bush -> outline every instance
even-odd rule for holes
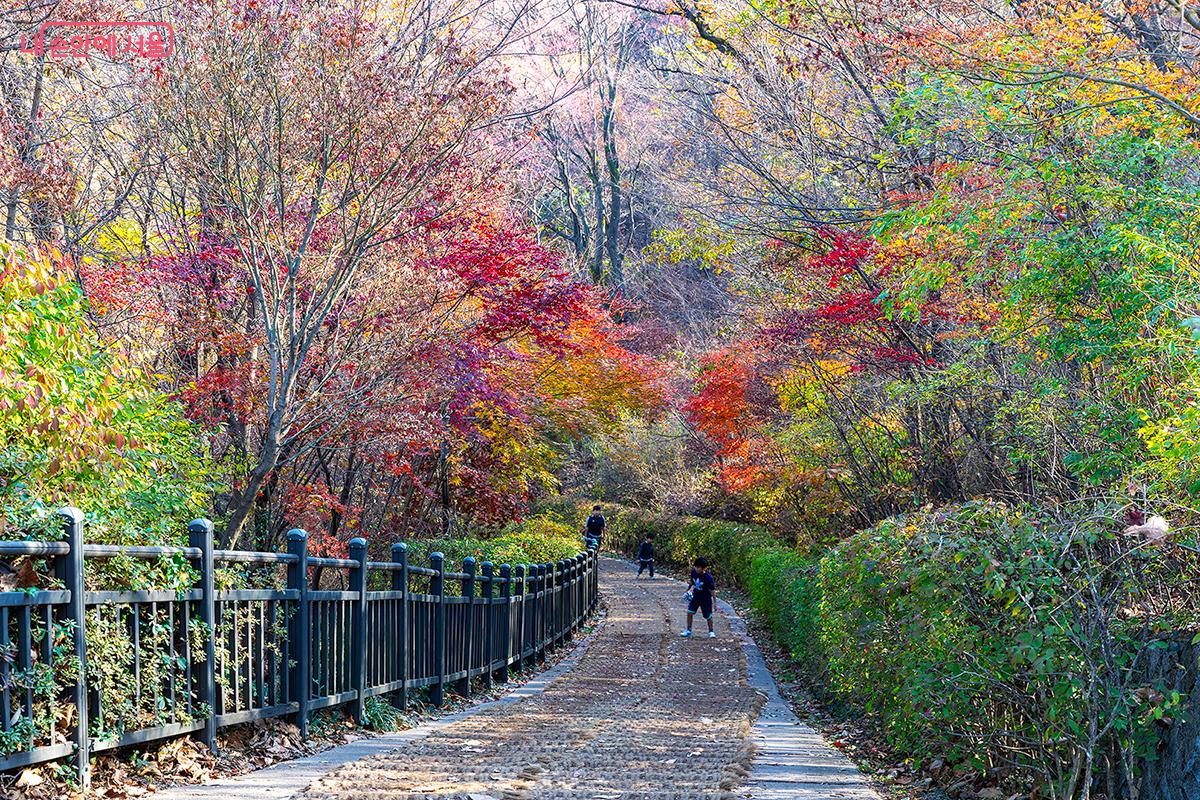
[[[816,581],[817,561],[789,550],[773,549],[760,554],[752,560],[748,587],[753,610],[768,627],[777,643],[783,647],[809,678],[815,681],[825,672],[825,660],[818,634],[819,594]]]
[[[55,252],[38,253],[0,242],[0,539],[59,539],[63,525],[54,512],[63,505],[77,505],[85,514],[87,542],[132,545],[186,545],[186,521],[202,514],[216,486],[201,429],[185,420],[181,408],[153,386],[152,380],[104,345],[88,321],[86,302],[69,265]],[[142,691],[130,681],[136,647],[127,618],[93,609],[86,621],[89,650],[88,686],[103,710],[92,718],[91,734],[99,737],[147,726],[190,721],[184,706],[170,707],[159,694]],[[64,652],[53,659],[54,669],[39,665],[13,674],[12,684],[30,689],[35,700],[32,718],[17,714],[12,725],[19,735],[2,737],[0,752],[52,743],[72,710],[56,701],[62,686],[77,681],[77,662]],[[87,560],[87,587],[100,589],[159,588],[180,589],[192,585],[193,573],[185,558],[143,559]],[[139,686],[162,686],[185,679],[175,659],[142,659]],[[152,625],[144,626],[140,647],[164,654],[170,629],[160,608]],[[57,650],[71,640],[57,623],[48,644]]]
[[[0,538],[59,538],[60,523],[51,512],[66,503],[80,507],[86,515],[89,542],[136,545],[186,544],[186,520],[202,514],[209,497],[216,489],[201,430],[184,420],[180,407],[154,388],[149,379],[104,346],[88,321],[85,300],[68,264],[55,253],[37,254],[0,242]],[[130,564],[126,575],[118,575],[117,565],[110,564],[104,580],[105,589],[136,585],[175,585],[168,575],[146,575],[156,567]]]
[[[389,732],[398,730],[404,725],[404,716],[402,712],[386,700],[380,697],[370,697],[365,699],[363,726],[377,732]]]
[[[510,564],[549,563],[572,557],[583,551],[583,539],[559,515],[549,512],[543,512],[528,519],[511,523],[494,536],[487,537],[475,535],[448,539],[420,539],[407,542],[409,549],[409,564],[416,566],[427,566],[430,553],[439,552],[444,554],[448,570],[457,572],[464,558],[474,557],[479,565],[488,560],[495,565]]]
[[[831,691],[878,716],[891,743],[910,755],[944,757],[1001,775],[1029,790],[1034,784],[1053,796],[1073,798],[1108,764],[1123,786],[1137,786],[1137,760],[1152,755],[1159,736],[1153,721],[1178,719],[1184,698],[1165,689],[1163,677],[1145,673],[1150,651],[1168,647],[1171,630],[1190,622],[1182,588],[1194,584],[1197,562],[1188,552],[1153,547],[1119,534],[1120,508],[1065,508],[1058,513],[983,501],[890,519],[849,539],[822,557],[816,579],[817,627]]]

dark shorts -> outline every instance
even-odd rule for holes
[[[711,618],[713,614],[713,600],[711,594],[700,595],[695,593],[688,604],[688,613],[695,614],[697,610],[701,611],[703,618],[707,620]]]

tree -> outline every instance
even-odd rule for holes
[[[252,422],[255,437],[248,469],[229,502],[222,542],[235,544],[262,488],[286,450],[315,422],[299,425],[302,412],[321,399],[301,390],[332,319],[364,310],[356,293],[389,266],[387,254],[457,207],[456,193],[486,166],[468,163],[480,142],[479,130],[499,115],[501,80],[490,71],[489,59],[504,42],[507,30],[462,30],[456,21],[470,10],[464,3],[452,1],[367,14],[347,4],[306,4],[302,9],[268,8],[190,9],[180,23],[196,36],[181,43],[162,91],[161,113],[175,121],[170,141],[178,150],[176,173],[186,178],[184,212],[198,211],[196,237],[176,238],[175,247],[189,247],[190,241],[228,243],[246,277],[251,300],[246,324],[256,342],[244,368],[264,372],[263,415]],[[318,361],[327,380],[369,343],[349,340],[328,342]],[[332,417],[321,422],[336,427],[342,421]]]

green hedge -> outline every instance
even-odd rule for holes
[[[781,549],[772,549],[759,554],[751,562],[749,589],[752,608],[771,631],[775,641],[789,653],[792,659],[800,665],[808,679],[815,682],[822,680],[825,670],[825,656],[819,639],[818,618],[820,597],[815,579],[818,559],[803,556],[795,552]]]
[[[509,524],[499,534],[485,538],[468,536],[451,539],[423,539],[408,542],[410,564],[427,566],[429,553],[443,552],[449,570],[457,570],[464,558],[473,557],[479,564],[489,560],[494,564],[548,563],[571,557],[583,551],[582,537],[560,515],[550,512],[543,512],[521,521]]]
[[[1163,587],[1195,585],[1195,557],[1120,535],[1121,509],[1085,507],[1052,511],[983,501],[889,520],[846,541],[820,560],[818,628],[832,690],[878,715],[892,741],[907,753],[943,755],[979,766],[1006,762],[1016,774],[1062,791],[1079,777],[1073,766],[1093,757],[1118,756],[1127,763],[1151,754],[1158,737],[1151,723],[1179,716],[1183,699],[1164,689],[1161,676],[1143,675],[1139,667],[1151,650],[1167,648],[1170,631],[1189,622],[1170,610]]]

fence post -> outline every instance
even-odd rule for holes
[[[530,589],[530,619],[528,633],[531,653],[526,667],[531,670],[536,667],[538,651],[540,643],[540,612],[542,600],[541,593],[541,583],[539,566],[531,563],[528,567],[527,579]]]
[[[520,586],[520,601],[516,606],[519,610],[517,626],[516,648],[514,668],[519,672],[525,669],[527,665],[525,661],[525,643],[527,632],[527,625],[526,616],[528,612],[528,579],[526,573],[526,565],[518,564],[513,569],[514,588]]]
[[[466,673],[463,678],[458,680],[455,690],[460,696],[469,697],[471,693],[471,669],[477,649],[474,615],[474,610],[476,603],[476,579],[477,563],[473,557],[465,557],[462,563],[462,572],[468,576],[461,581],[461,594],[466,601],[464,605],[463,655],[464,667]]]
[[[576,627],[582,627],[587,616],[586,607],[586,592],[587,558],[586,554],[581,554],[577,556],[578,572],[578,585],[576,595],[577,599],[576,616]]]
[[[512,600],[512,569],[510,565],[505,564],[500,567],[502,609],[500,631],[501,652],[500,653],[502,662],[496,677],[499,682],[507,682],[509,675],[509,663],[512,657],[512,641],[511,630],[513,605]]]
[[[546,628],[547,652],[556,650],[558,629],[557,621],[558,611],[558,589],[561,579],[557,562],[548,562],[548,594],[549,602]]]
[[[557,623],[559,600],[559,587],[561,583],[561,575],[559,571],[557,562],[548,562],[548,571],[549,594],[550,600],[547,630],[548,651],[557,648],[558,627]]]
[[[556,617],[556,637],[560,646],[566,641],[569,627],[566,623],[569,610],[568,602],[571,576],[568,567],[569,561],[564,559],[558,561],[556,566],[558,578],[557,582]]]
[[[483,577],[483,663],[483,678],[485,690],[489,690],[494,686],[493,667],[495,659],[495,639],[493,630],[497,621],[493,603],[494,599],[494,566],[491,561],[486,561],[480,566]]]
[[[590,564],[589,568],[591,575],[589,589],[589,614],[595,613],[598,599],[598,582],[599,578],[598,571],[598,551],[592,549],[589,553]]]
[[[204,742],[213,753],[217,753],[216,740],[216,724],[217,702],[215,676],[215,643],[217,623],[215,617],[214,583],[213,526],[208,519],[196,519],[188,524],[189,546],[202,550],[198,561],[200,598],[199,609],[200,622],[206,627],[204,650],[204,666],[199,678],[197,694],[200,702],[208,705],[209,711],[202,733]]]
[[[351,670],[352,685],[357,694],[353,710],[355,722],[361,727],[365,718],[365,707],[367,682],[366,667],[368,570],[367,563],[367,544],[364,538],[356,537],[349,542],[349,554],[351,559],[357,562],[358,566],[350,570],[349,581],[349,591],[357,593],[352,611]]]
[[[576,555],[572,560],[573,566],[574,580],[572,586],[572,616],[571,620],[572,634],[572,639],[574,631],[579,627],[582,618],[581,611],[583,607],[581,600],[582,595],[581,591],[583,584],[583,562],[580,555]]]
[[[541,597],[538,606],[539,610],[537,623],[538,623],[536,635],[538,639],[537,650],[537,661],[545,664],[547,647],[547,613],[550,596],[548,589],[549,583],[548,574],[547,565],[544,563],[537,566],[538,586]]]
[[[392,590],[403,593],[398,624],[398,639],[401,688],[393,701],[402,711],[407,711],[408,703],[408,690],[407,685],[410,654],[408,645],[409,641],[408,626],[409,604],[409,573],[407,547],[403,542],[392,545],[392,562],[400,564],[402,569],[392,572]]]
[[[564,641],[570,642],[573,637],[573,624],[574,594],[576,586],[575,577],[575,559],[572,557],[564,560],[565,579],[564,583],[562,620],[564,635]]]
[[[430,593],[437,598],[434,624],[434,662],[437,675],[436,683],[430,687],[430,700],[433,705],[438,706],[444,704],[445,694],[446,656],[446,615],[445,572],[444,555],[438,551],[430,554],[430,566],[437,574],[430,579]]]
[[[567,577],[564,588],[564,609],[563,613],[564,635],[565,641],[569,642],[573,641],[574,626],[576,617],[577,570],[578,563],[577,558],[573,556],[565,561]]]
[[[544,626],[546,646],[543,651],[543,662],[555,646],[556,589],[557,578],[555,562],[547,562],[546,567],[546,595],[548,600],[546,616]]]
[[[287,533],[288,553],[296,557],[295,561],[288,565],[287,588],[297,593],[297,607],[288,624],[289,653],[293,664],[290,681],[297,706],[295,721],[302,738],[308,738],[308,712],[311,689],[309,676],[311,652],[310,632],[310,611],[308,599],[308,571],[307,534],[303,530],[293,529]]]
[[[70,599],[66,606],[59,606],[59,621],[72,625],[73,654],[79,664],[78,683],[68,691],[76,707],[75,758],[77,775],[80,786],[86,788],[90,784],[88,720],[87,663],[85,623],[83,515],[79,509],[68,506],[58,512],[63,522],[65,539],[70,551],[55,561],[55,575],[70,593]]]

